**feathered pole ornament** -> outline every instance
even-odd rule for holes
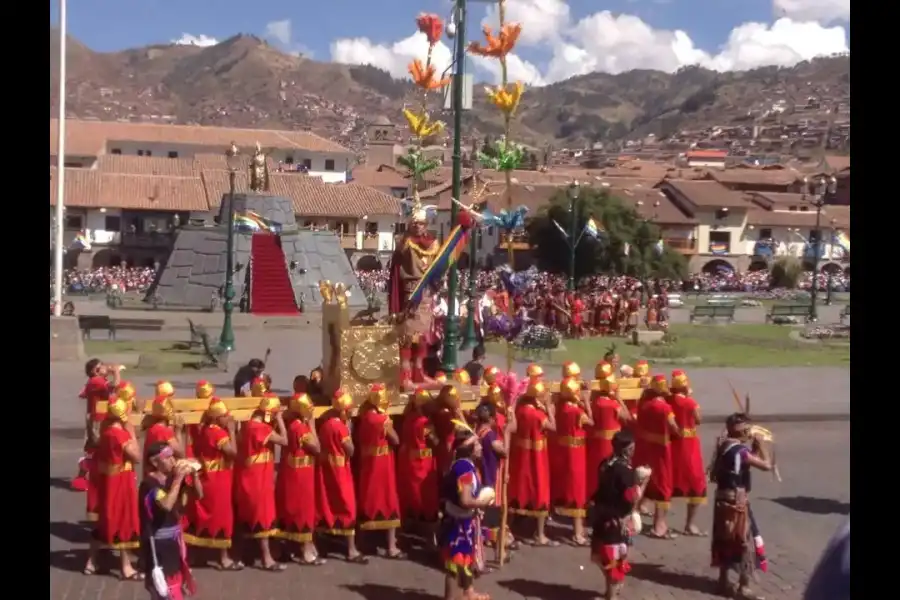
[[[513,241],[516,230],[523,228],[526,211],[523,206],[514,210],[512,192],[512,174],[521,164],[525,155],[524,148],[512,142],[512,119],[520,103],[524,90],[522,82],[509,82],[507,59],[521,34],[522,26],[518,23],[506,23],[507,0],[498,0],[499,29],[496,35],[491,27],[483,26],[485,43],[473,42],[467,47],[470,54],[496,59],[499,63],[501,76],[499,85],[486,89],[488,99],[502,113],[504,124],[504,137],[496,143],[491,156],[479,152],[478,160],[485,167],[504,173],[506,208],[491,223],[501,228],[506,239],[509,266],[514,269],[514,246]],[[502,567],[506,558],[506,531],[508,516],[508,503],[505,483],[508,477],[509,460],[504,462],[501,480],[503,504],[501,510],[500,538],[498,544],[498,562]],[[507,371],[512,371],[513,351],[511,343],[507,341]],[[513,318],[513,302],[509,302],[509,318]],[[489,218],[482,214],[484,223]]]
[[[755,424],[750,427],[753,434],[757,434],[765,441],[770,443],[771,447],[770,453],[771,457],[773,478],[780,483],[782,479],[776,456],[774,440],[774,436],[772,432],[766,428]],[[749,393],[746,394],[743,403],[739,394],[731,382],[727,381],[731,390],[733,398],[738,408],[738,412],[742,412],[749,417],[750,415],[751,399]]]

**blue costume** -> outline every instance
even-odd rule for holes
[[[477,523],[477,510],[464,508],[460,504],[460,495],[464,486],[471,486],[473,495],[478,495],[481,486],[474,463],[468,459],[456,459],[442,481],[440,498],[443,515],[439,530],[439,544],[446,573],[456,577],[461,589],[467,589],[472,585],[476,555]]]

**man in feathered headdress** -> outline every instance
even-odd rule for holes
[[[414,389],[416,383],[426,382],[427,377],[424,372],[423,363],[428,351],[428,341],[433,319],[431,290],[425,291],[419,304],[410,310],[408,304],[410,296],[440,250],[440,245],[427,229],[427,212],[416,198],[413,204],[406,232],[396,247],[391,261],[388,288],[388,301],[390,314],[398,319],[400,330],[401,387],[408,390]]]

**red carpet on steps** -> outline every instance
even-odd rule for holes
[[[251,274],[250,305],[252,313],[258,315],[294,315],[299,314],[279,236],[267,233],[253,234],[251,249]]]

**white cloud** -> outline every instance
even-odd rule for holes
[[[265,37],[269,38],[279,43],[284,46],[288,46],[291,44],[292,36],[292,25],[290,19],[268,22],[265,29]]]
[[[773,0],[773,8],[776,18],[786,17],[796,21],[814,21],[826,24],[837,21],[850,22],[850,0]]]
[[[204,47],[212,46],[218,44],[218,39],[203,34],[195,35],[187,33],[183,33],[180,38],[171,41],[172,44],[179,45],[190,45]]]
[[[770,23],[745,23],[734,28],[723,46],[713,53],[697,47],[686,31],[656,29],[637,16],[600,11],[573,23],[568,5],[562,0],[519,0],[508,5],[508,18],[523,23],[521,46],[537,46],[550,52],[551,57],[543,69],[519,56],[511,55],[509,61],[509,77],[533,85],[541,85],[596,71],[615,73],[636,69],[654,69],[671,72],[688,65],[698,65],[721,71],[749,69],[769,65],[788,66],[819,56],[848,51],[846,30],[841,26],[828,27],[821,25],[849,16],[849,0],[773,0],[773,4],[792,14]],[[340,39],[331,44],[332,61],[351,64],[369,64],[385,69],[396,77],[406,77],[406,64],[415,58],[424,58],[428,43],[423,34],[418,33],[392,44],[378,44],[366,38]],[[499,66],[495,60],[471,57],[475,68],[499,81]],[[442,42],[435,47],[434,61],[442,71],[451,62],[451,50]],[[485,24],[497,23],[495,7],[488,7]],[[476,32],[468,37],[478,39]]]

